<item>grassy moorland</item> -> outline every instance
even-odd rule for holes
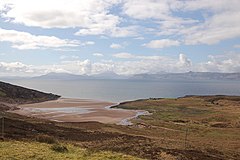
[[[236,96],[187,96],[182,98],[172,99],[154,99],[140,100],[122,103],[116,107],[127,109],[140,109],[149,111],[153,115],[143,116],[132,121],[133,123],[134,133],[153,139],[164,148],[174,149],[197,150],[209,154],[221,159],[236,159],[240,157],[240,97]],[[133,131],[129,131],[130,134]]]

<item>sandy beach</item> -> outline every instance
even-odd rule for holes
[[[57,100],[44,102],[40,103],[21,105],[17,106],[21,109],[13,111],[12,112],[22,115],[39,118],[46,119],[54,121],[63,122],[78,122],[95,121],[103,123],[108,123],[112,124],[117,123],[115,124],[125,123],[126,119],[131,119],[131,117],[135,117],[140,112],[138,111],[118,109],[109,109],[109,106],[116,105],[116,103],[107,102],[94,100],[82,99],[75,99],[61,98]]]

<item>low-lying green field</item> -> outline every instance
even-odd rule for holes
[[[3,160],[25,160],[29,159],[38,160],[65,160],[69,159],[74,160],[139,160],[141,159],[137,158],[123,154],[106,151],[95,152],[80,148],[71,144],[61,144],[67,148],[67,151],[54,151],[53,146],[58,144],[49,144],[36,142],[32,141],[33,142],[15,141],[3,141],[1,142],[0,143],[0,159]]]

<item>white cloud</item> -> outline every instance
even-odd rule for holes
[[[18,0],[1,0],[1,4],[0,9],[6,11],[2,13],[2,17],[6,18],[7,20],[15,23],[19,23],[23,24],[27,26],[33,26],[47,28],[60,28],[79,27],[86,28],[89,26],[93,26],[90,28],[107,28],[112,25],[116,25],[120,19],[118,17],[111,14],[109,14],[109,10],[113,4],[119,3],[117,0],[113,1],[107,0],[90,0],[86,1],[72,0],[70,4],[68,0],[50,0],[52,1],[46,0],[37,1],[27,0],[21,0],[21,2]]]
[[[145,46],[149,48],[163,48],[173,46],[179,46],[180,44],[180,42],[176,40],[164,39],[160,39],[162,40],[153,40],[146,44],[143,44],[143,46]]]
[[[124,53],[117,53],[113,55],[114,57],[119,58],[125,59],[134,58],[135,56],[129,53],[128,53],[122,52]]]
[[[181,9],[186,12],[193,11],[200,11],[204,10],[206,14],[203,20],[195,24],[190,26],[186,26],[172,27],[173,34],[178,34],[182,35],[185,40],[185,43],[193,45],[200,44],[206,44],[210,45],[218,43],[223,40],[235,38],[240,36],[240,20],[239,22],[240,16],[240,9],[239,11],[240,1],[238,0],[230,0],[232,1],[226,0],[217,1],[211,0],[197,0],[195,1],[190,1],[182,2]]]
[[[97,35],[110,34],[110,31],[117,26],[118,22],[119,23],[117,19],[111,19],[113,20],[109,20],[109,22],[104,22],[107,24],[99,24],[89,25],[85,25],[87,26],[81,29],[77,32],[74,34],[80,36],[93,35]]]
[[[163,60],[163,61],[167,58],[163,56],[152,56],[136,55],[130,53],[124,52],[123,53],[119,53],[113,54],[113,58],[114,57],[122,59],[134,59],[149,60],[162,60]]]
[[[131,18],[132,18],[143,21],[144,20],[150,20],[149,22],[154,24],[155,25],[154,30],[157,30],[152,34],[164,35],[168,35],[174,31],[176,27],[177,28],[181,28],[185,26],[186,25],[190,25],[195,23],[199,20],[195,20],[189,17],[180,17],[173,13],[174,12],[179,12],[184,6],[184,1],[172,0],[124,0],[123,8],[123,12]],[[161,33],[156,33],[159,32]]]
[[[189,60],[185,54],[180,54],[179,57],[179,64],[182,66],[187,66],[188,67],[192,65],[192,63],[190,59]]]
[[[84,46],[89,45],[94,45],[96,43],[93,41],[88,41],[81,44]]]
[[[80,29],[74,34],[79,36],[94,35],[106,35],[114,37],[120,37],[133,36],[137,35],[136,30],[136,26],[119,26],[123,20],[117,15],[112,14],[110,9],[121,2],[121,0],[90,0],[86,1],[72,0],[70,4],[68,0],[50,0],[52,1],[44,0],[38,1],[24,0],[18,1],[20,0],[1,0],[0,7],[0,16],[9,22],[23,24],[26,26],[31,26],[45,28],[75,28]]]
[[[81,57],[74,55],[71,56],[64,55],[60,56],[61,61],[62,60],[69,59],[79,59]]]
[[[105,56],[101,53],[93,53],[93,56],[101,57]]]
[[[136,30],[137,30],[137,27],[135,26],[121,27],[117,27],[117,25],[113,25],[107,28],[102,27],[96,28],[90,26],[89,28],[80,29],[79,31],[74,34],[78,36],[95,35],[105,35],[113,37],[128,37],[137,36],[138,34]]]
[[[119,16],[111,14],[110,10],[114,5],[119,4],[121,0],[90,0],[86,1],[72,0],[70,4],[68,0],[43,0],[39,1],[25,0],[21,0],[21,2],[18,0],[1,0],[0,7],[1,15],[5,20],[9,22],[23,24],[26,26],[31,26],[45,28],[80,28],[75,34],[80,36],[89,35],[99,35],[104,34],[119,37],[132,36],[135,32],[133,27],[121,27],[117,26],[121,23],[121,19]]]
[[[57,51],[64,52],[79,52],[79,49],[67,48],[56,48],[53,50]]]
[[[184,9],[184,10],[191,11],[204,9],[206,10],[210,10],[214,12],[220,12],[224,10],[224,11],[226,10],[239,11],[239,4],[240,4],[239,0],[223,0],[219,1],[211,0],[194,0],[196,1],[191,1],[181,2],[183,3],[181,7],[185,8]]]
[[[124,47],[120,44],[112,43],[110,46],[110,48],[115,49],[120,49]]]
[[[92,62],[89,60],[79,61],[81,60],[71,61],[65,61],[58,65],[57,64],[57,68],[61,68],[61,69],[71,73],[80,74],[93,74],[102,73],[108,71],[112,71],[116,73],[121,74],[127,75],[129,74],[150,73],[157,73],[161,71],[176,72],[183,72],[191,70],[191,66],[183,65],[181,62],[181,60],[168,57],[164,56],[139,56],[128,53],[124,53],[126,54],[118,54],[117,57],[126,58],[130,58],[132,57],[131,61],[108,61]],[[186,56],[185,57],[186,59],[190,61]]]
[[[196,66],[196,70],[202,71],[219,72],[240,72],[240,54],[238,53],[229,53],[231,54],[217,55],[211,55],[209,56],[209,60],[207,62],[203,62],[197,65]]]
[[[90,60],[86,59],[87,60],[69,59],[63,59],[60,63],[52,65],[48,65],[34,66],[30,67],[33,68],[34,72],[34,74],[43,75],[41,74],[46,74],[52,72],[58,72],[56,73],[63,72],[75,74],[91,74],[92,72],[92,64]]]
[[[82,61],[81,60],[65,61],[61,62],[61,64],[57,65],[57,68],[61,68],[69,72],[77,74],[91,74],[92,72],[92,64],[90,60],[87,59]]]
[[[235,38],[240,36],[240,20],[240,9],[239,11],[240,1],[238,0],[223,0],[219,1],[213,0],[198,0],[190,1],[168,0],[124,0],[123,8],[123,12],[131,18],[139,20],[150,20],[150,23],[154,24],[154,28],[151,28],[151,33],[147,28],[146,32],[156,35],[163,36],[178,36],[178,39],[182,40],[189,45],[206,44],[210,45],[218,43],[223,40]],[[200,14],[203,17],[199,19],[193,19],[192,13]],[[181,14],[174,14],[177,12],[183,12],[186,16],[178,16]]]
[[[223,40],[239,37],[240,35],[240,31],[239,33],[240,27],[240,21],[237,20],[240,19],[240,11],[238,12],[227,12],[219,13],[206,20],[203,24],[196,26],[180,31],[180,34],[183,34],[185,38],[185,43],[193,45],[198,44],[209,44],[207,45],[215,44]]]
[[[8,72],[9,69],[9,71],[14,70],[20,70],[25,69],[29,66],[22,64],[24,63],[18,62],[13,62],[9,63],[1,62],[0,64],[1,68],[5,68]]]
[[[71,47],[76,47],[80,45],[80,42],[76,40],[60,39],[56,37],[52,36],[49,36],[33,35],[29,33],[25,32],[21,32],[14,30],[8,30],[0,28],[0,41],[5,42],[9,42],[11,43],[13,48],[16,48],[21,50],[28,49],[41,49],[52,48]]]
[[[108,71],[112,71],[116,73],[125,75],[145,73],[158,73],[162,71],[169,72],[180,72],[197,71],[220,72],[240,72],[240,63],[239,65],[240,58],[240,54],[234,53],[230,54],[220,55],[216,56],[210,55],[208,62],[202,62],[193,64],[190,59],[185,56],[184,54],[180,54],[178,58],[174,58],[166,56],[139,56],[131,54],[125,56],[130,58],[132,60],[120,61],[106,61],[92,62],[88,59],[84,60],[65,60],[58,64],[50,65],[40,65],[42,66],[27,65],[20,62],[9,62],[11,63],[4,62],[0,62],[0,75],[3,76],[17,75],[21,74],[23,76],[31,76],[45,74],[51,72],[64,72],[78,74],[93,74],[102,73]]]
[[[28,26],[32,26],[46,28],[75,28],[79,30],[74,35],[84,36],[89,35],[105,35],[113,37],[127,37],[131,36],[136,37],[140,37],[149,32],[145,24],[145,20],[153,26],[151,34],[158,35],[179,36],[178,39],[183,39],[186,44],[214,44],[227,39],[235,38],[240,36],[239,28],[240,24],[239,18],[240,12],[239,8],[240,4],[240,0],[223,0],[219,1],[213,0],[198,0],[190,1],[168,0],[90,0],[86,1],[72,0],[70,4],[68,0],[43,0],[39,1],[25,0],[1,0],[0,7],[0,16],[9,22],[21,24]],[[112,9],[118,4],[123,14],[129,16],[127,18],[121,14],[113,12]],[[145,28],[144,32],[138,30],[139,28],[144,29]],[[196,13],[198,18],[194,19]]]
[[[32,68],[34,66],[24,64],[20,62],[9,62],[11,63],[4,62],[0,62],[0,75],[3,76],[21,75],[23,75],[24,76],[28,74],[33,74],[34,72]]]
[[[167,0],[124,0],[123,11],[125,14],[131,17],[138,19],[147,19],[151,18],[160,19],[165,19],[167,18],[170,11],[170,8],[168,4]]]
[[[137,26],[130,26],[126,27],[117,27],[113,28],[110,32],[110,36],[115,37],[131,37],[138,36],[138,32],[136,31],[141,27]]]
[[[43,0],[39,1],[27,0],[0,0],[0,18],[8,23],[14,24],[27,26],[33,32],[38,29],[41,33],[52,31],[49,29],[60,28],[72,28],[76,31],[75,35],[81,36],[92,35],[99,35],[99,38],[109,39],[109,37],[126,37],[133,36],[127,41],[138,39],[143,40],[145,36],[147,42],[143,46],[150,48],[162,48],[174,46],[178,46],[182,44],[192,45],[205,44],[212,45],[228,39],[236,38],[240,37],[240,12],[239,8],[240,4],[240,0],[197,0],[191,1],[169,0],[87,0],[89,1],[72,0],[70,4],[68,0]],[[45,73],[50,71],[75,73],[82,74],[88,73],[89,74],[105,71],[114,71],[121,74],[142,73],[153,73],[161,71],[172,71],[177,72],[190,70],[201,71],[239,72],[239,54],[230,54],[219,56],[210,56],[209,61],[195,64],[188,58],[184,54],[180,54],[178,58],[157,55],[153,56],[139,55],[132,54],[127,52],[117,53],[113,55],[114,61],[91,62],[90,60],[82,60],[66,55],[59,58],[64,62],[53,65],[47,65],[37,66],[27,65],[20,62],[10,62],[12,63],[1,62],[1,71],[7,74],[17,74],[21,73],[30,74]],[[13,48],[22,49],[53,49],[59,51],[79,51],[79,46],[95,45],[94,41],[81,42],[77,40],[63,39],[53,36],[46,36],[11,30],[0,28],[0,42],[8,42]],[[120,44],[112,44],[110,47],[115,49],[127,47],[122,41]],[[104,56],[100,53],[93,53],[93,55],[99,57]],[[118,13],[114,10],[115,4],[120,11],[122,12]],[[238,44],[233,48],[240,48]]]
[[[137,37],[133,39],[140,40],[144,40],[146,38],[142,37]]]
[[[114,71],[116,66],[115,65],[113,62],[108,62],[104,63],[100,62],[95,62],[97,63],[93,63],[92,66],[92,72],[90,73],[95,74],[97,74],[111,71],[112,72],[116,72]]]
[[[121,62],[116,62],[115,65],[114,71],[119,74],[123,74],[127,75],[132,74],[151,73],[158,73],[162,71],[171,72],[186,72],[190,70],[191,70],[191,66],[183,66],[178,59],[171,58],[166,56],[134,56],[135,58],[134,60]]]

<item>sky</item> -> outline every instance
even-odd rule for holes
[[[81,74],[93,75],[108,72],[114,72],[121,75],[127,75],[147,73],[176,72],[175,73],[193,71],[198,72],[240,72],[240,0],[121,0],[43,0],[39,1],[29,0],[0,0],[0,76],[33,76],[46,74],[52,72],[63,72],[82,75]]]

